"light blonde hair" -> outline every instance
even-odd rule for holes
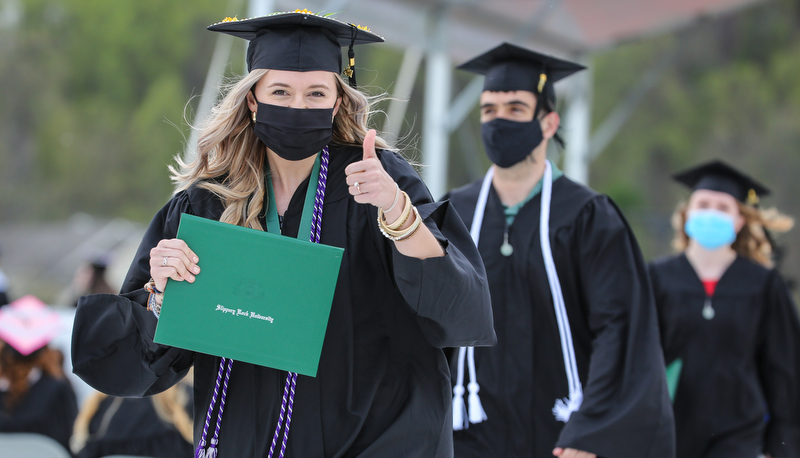
[[[152,402],[154,409],[161,420],[170,425],[174,426],[184,440],[193,443],[193,427],[192,420],[186,410],[189,403],[189,398],[182,382],[162,392],[154,395],[148,401]],[[76,454],[81,451],[92,437],[89,432],[89,425],[97,413],[103,401],[109,397],[105,394],[95,391],[84,403],[74,423],[73,434],[70,440],[70,449]],[[123,398],[116,398],[114,402],[122,402]],[[106,413],[116,414],[116,408],[113,413],[109,408]],[[98,431],[101,435],[105,431]]]
[[[737,202],[740,213],[745,218],[745,223],[737,235],[736,239],[731,245],[738,255],[748,258],[769,268],[774,266],[772,245],[767,237],[766,230],[779,233],[786,232],[792,228],[794,223],[792,218],[779,212],[776,208],[762,209],[739,202]],[[689,238],[684,229],[687,218],[688,202],[682,202],[678,206],[672,216],[672,225],[675,232],[672,245],[676,251],[681,252],[688,248]]]
[[[241,226],[263,230],[258,218],[265,205],[266,147],[256,136],[251,121],[251,114],[246,102],[246,95],[269,70],[256,68],[237,82],[227,85],[227,93],[219,104],[213,108],[211,116],[199,135],[196,157],[188,164],[176,157],[177,167],[170,167],[171,177],[176,186],[175,193],[185,190],[194,184],[213,193],[221,198],[225,208],[219,221]],[[371,99],[361,92],[348,86],[338,74],[334,74],[338,96],[342,99],[339,109],[334,118],[331,145],[344,145],[361,146],[367,131],[372,107],[380,99]],[[379,137],[375,141],[376,148],[392,149],[386,141]]]

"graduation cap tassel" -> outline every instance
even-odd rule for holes
[[[351,24],[351,42],[348,49],[348,65],[344,72],[347,76],[349,85],[354,89],[357,89],[357,86],[355,72],[355,54],[353,49],[355,41],[357,34],[357,27]]]

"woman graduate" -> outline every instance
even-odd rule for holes
[[[681,368],[674,397],[678,457],[684,458],[703,457],[755,457],[762,453],[775,457],[800,457],[800,323],[790,294],[777,272],[771,269],[771,247],[766,230],[788,231],[793,221],[774,210],[764,211],[752,205],[769,192],[766,188],[723,162],[713,161],[675,175],[675,179],[693,190],[688,203],[680,206],[673,218],[676,234],[674,245],[681,253],[653,262],[650,269],[659,316],[665,360],[669,367]]]
[[[266,456],[321,457],[452,456],[449,370],[443,348],[464,345],[489,345],[495,342],[490,301],[482,263],[460,218],[446,203],[436,203],[412,167],[366,127],[370,112],[367,97],[341,80],[341,46],[349,46],[350,63],[345,73],[353,74],[353,45],[384,40],[366,29],[303,11],[242,20],[227,20],[208,28],[250,40],[247,55],[249,73],[231,88],[200,135],[197,159],[172,172],[178,191],[152,221],[124,283],[121,295],[88,296],[79,303],[73,340],[75,371],[98,390],[123,397],[154,394],[174,384],[194,364],[195,403],[194,436],[198,456],[247,457]],[[167,280],[193,282],[203,262],[183,241],[174,239],[181,212],[308,240],[309,233],[299,233],[301,218],[314,215],[312,241],[345,248],[316,379],[152,343],[157,318],[144,305],[158,313]],[[308,188],[316,189],[317,199],[304,204]],[[314,282],[314,265],[308,266],[308,282]]]
[[[75,394],[65,376],[62,367],[63,355],[57,350],[50,348],[49,344],[58,334],[61,322],[58,314],[34,296],[28,295],[16,300],[0,309],[0,433],[31,433],[49,436],[63,445],[68,450],[73,423],[78,413],[78,408]]]

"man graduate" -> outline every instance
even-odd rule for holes
[[[490,285],[498,346],[491,348],[460,348],[453,358],[455,457],[577,457],[638,458],[674,456],[674,427],[665,378],[654,305],[646,267],[632,231],[612,200],[568,179],[545,157],[549,139],[560,141],[553,83],[585,67],[505,43],[458,67],[486,76],[480,104],[483,143],[492,164],[484,179],[450,192],[450,201],[469,227],[485,264]],[[465,371],[469,378],[465,395]]]

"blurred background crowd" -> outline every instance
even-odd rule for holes
[[[571,176],[612,197],[626,214],[647,260],[671,252],[670,214],[688,193],[670,180],[672,172],[718,157],[768,184],[774,193],[761,204],[800,217],[800,126],[800,0],[702,0],[694,1],[565,0],[309,1],[305,2],[225,0],[106,2],[94,0],[0,0],[0,303],[33,295],[62,313],[63,327],[46,340],[68,360],[71,310],[80,294],[117,291],[149,219],[168,199],[172,190],[167,168],[176,155],[191,154],[192,128],[216,97],[213,88],[219,78],[244,74],[244,46],[204,29],[223,18],[306,8],[316,12],[342,12],[386,38],[387,45],[360,50],[359,87],[375,95],[389,93],[375,127],[398,141],[403,155],[418,162],[435,195],[479,178],[490,165],[481,148],[477,99],[480,89],[472,75],[452,69],[465,58],[508,40],[587,64],[586,77],[559,88],[559,112],[565,112],[566,150],[553,149],[550,156]],[[86,405],[75,441],[84,443],[101,425],[87,426],[97,411],[110,420],[123,402],[95,395],[75,378],[76,405]],[[800,231],[794,230],[777,238],[777,267],[792,289],[800,275]],[[180,411],[186,400],[179,397],[156,409],[187,437]]]
[[[386,38],[387,45],[360,51],[359,86],[374,94],[387,93],[403,103],[383,102],[377,127],[397,138],[405,156],[419,161],[435,195],[480,177],[489,165],[481,146],[474,75],[451,69],[471,55],[507,40],[587,64],[588,89],[569,82],[559,86],[559,111],[565,112],[566,152],[552,150],[552,157],[571,174],[565,158],[581,147],[586,176],[577,178],[613,198],[629,219],[647,259],[670,252],[670,213],[687,192],[670,181],[669,174],[708,159],[721,158],[769,184],[774,193],[761,204],[800,216],[799,190],[800,98],[800,2],[793,0],[706,0],[697,2],[552,0],[484,2],[474,0],[378,2],[316,0],[300,4],[267,1],[268,12],[307,7],[311,11],[344,11]],[[76,0],[0,0],[0,266],[8,278],[12,297],[32,293],[50,304],[67,305],[74,271],[95,257],[107,257],[109,284],[117,289],[150,216],[166,202],[172,190],[166,166],[186,149],[208,77],[244,73],[244,47],[206,31],[204,27],[227,16],[247,17],[253,6],[243,0],[151,1],[116,3]],[[778,240],[783,255],[777,265],[790,283],[800,272],[800,232],[793,230]],[[450,68],[445,86],[450,111],[433,111],[431,81],[440,78],[442,51]],[[452,124],[438,144],[426,144],[429,125],[438,114]],[[581,101],[589,123],[585,127],[567,112]],[[584,128],[587,146],[569,135]],[[444,183],[431,182],[444,169]]]

